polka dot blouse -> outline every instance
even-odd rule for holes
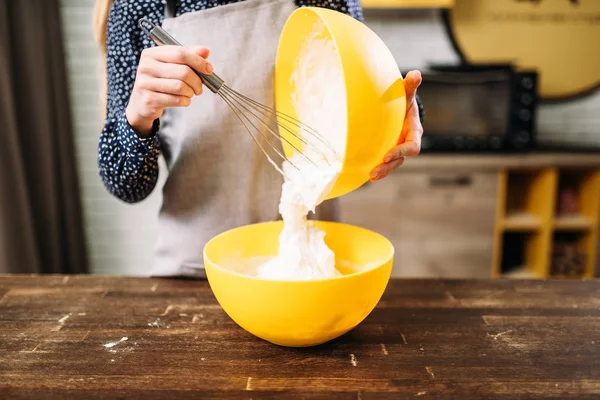
[[[158,120],[155,121],[152,134],[147,138],[139,138],[129,125],[125,116],[125,110],[134,83],[140,55],[143,49],[154,45],[137,26],[137,21],[144,16],[159,25],[164,17],[165,9],[164,1],[126,0],[115,0],[109,15],[107,30],[107,109],[106,120],[100,136],[98,162],[100,176],[108,191],[120,199],[130,203],[139,202],[148,196],[155,187],[158,177],[158,158],[160,154],[160,128]],[[320,6],[346,13],[361,21],[363,18],[360,0],[295,0],[298,6]],[[243,0],[178,0],[176,10],[176,15],[209,8]]]

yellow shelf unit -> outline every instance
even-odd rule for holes
[[[492,277],[540,278],[569,276],[583,278],[594,277],[598,250],[598,233],[600,217],[600,168],[570,168],[553,167],[530,169],[516,167],[500,171],[498,183],[496,216],[492,270]],[[576,204],[574,209],[565,213],[563,194],[565,189],[570,190],[570,195]],[[574,273],[574,265],[579,265]]]
[[[455,0],[361,0],[362,7],[366,9],[391,9],[414,8],[451,8],[455,5]]]

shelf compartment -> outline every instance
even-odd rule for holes
[[[542,257],[544,252],[540,250],[543,245],[543,235],[540,233],[524,232],[504,232],[502,240],[502,255],[500,276],[510,278],[541,278],[545,276],[545,259]]]
[[[554,205],[555,188],[557,177],[556,171],[549,169],[542,170],[530,170],[508,171],[507,178],[507,187],[505,208],[504,212],[506,216],[521,215],[529,215],[537,217],[542,221],[547,219],[551,216]]]
[[[555,215],[557,220],[561,218],[571,218],[574,216],[580,216],[589,219],[592,225],[598,220],[600,209],[600,171],[583,169],[568,169],[560,172],[556,200]]]
[[[557,232],[553,234],[552,253],[550,260],[550,264],[549,273],[551,277],[574,278],[588,278],[593,276],[595,261],[593,255],[594,253],[591,241],[594,235],[589,232]]]

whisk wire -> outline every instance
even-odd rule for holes
[[[287,178],[286,174],[284,172],[273,160],[269,154],[254,134],[252,134],[252,130],[248,127],[248,124],[252,125],[261,135],[269,145],[284,161],[286,158],[269,140],[256,126],[250,119],[246,114],[244,114],[228,96],[228,95],[220,91],[216,94],[218,94],[232,110],[240,121],[244,126],[254,141],[258,146],[271,164],[275,167],[278,172]],[[289,162],[294,168],[299,169],[293,163]]]
[[[316,130],[302,122],[284,113],[268,107],[236,91],[225,85],[223,85],[220,90],[226,90],[250,103],[264,111],[280,117],[298,128],[302,131],[306,131],[326,146],[328,150],[335,154],[335,150],[331,144],[320,134]],[[302,136],[296,134],[286,127],[284,127],[290,134],[296,137],[301,141],[308,146],[311,146]],[[313,144],[312,147],[316,148]],[[321,149],[315,149],[319,151]]]
[[[261,116],[276,124],[277,124],[287,130],[287,128],[283,126],[278,124],[277,121],[271,118],[264,114],[258,115],[253,111],[261,112],[260,110],[237,98],[235,94],[238,94],[234,91],[230,91],[234,93],[230,93],[224,94],[227,96],[238,104],[238,106],[242,108],[247,112],[256,118],[267,130],[271,135],[277,139],[283,139],[287,143],[303,157],[308,161],[317,167],[317,164],[307,156],[291,142],[287,138],[280,135],[272,129],[272,127],[265,123]],[[268,142],[281,157],[285,160],[285,156],[281,154],[277,148],[269,141]],[[254,124],[252,125],[258,130]],[[294,133],[290,131],[291,134],[294,135]]]

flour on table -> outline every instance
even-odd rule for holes
[[[104,344],[105,349],[106,348],[111,348],[119,344],[120,343],[128,340],[128,337],[123,337],[118,341],[114,342],[111,342]]]

